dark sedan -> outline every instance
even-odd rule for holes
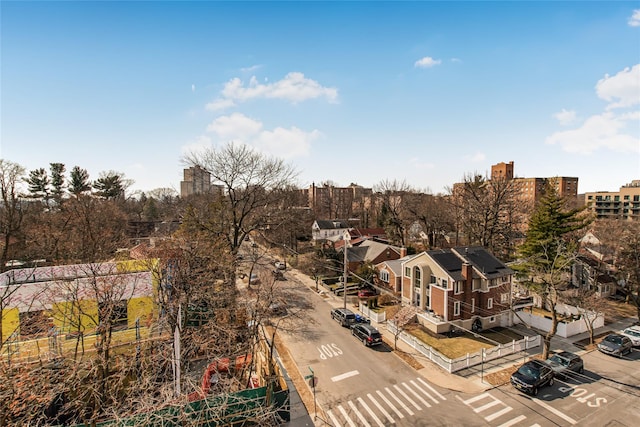
[[[542,361],[534,359],[523,364],[517,371],[512,374],[510,381],[513,386],[517,389],[531,395],[536,396],[540,388],[547,385],[552,386],[554,383],[554,371],[548,364]]]

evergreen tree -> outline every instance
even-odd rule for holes
[[[545,194],[537,206],[530,220],[526,238],[519,250],[521,261],[515,268],[525,280],[520,281],[533,292],[541,296],[544,308],[548,309],[551,313],[552,327],[544,337],[543,358],[547,359],[550,349],[550,343],[557,330],[558,321],[556,307],[559,301],[562,288],[569,283],[571,268],[577,254],[578,246],[578,235],[572,232],[583,229],[591,222],[591,218],[582,214],[584,209],[566,209],[564,199],[557,193],[554,183],[550,182],[547,186]]]
[[[92,184],[98,195],[106,199],[116,199],[124,196],[125,186],[122,174],[112,171],[107,172],[100,175],[103,175]]]
[[[42,199],[47,201],[49,194],[49,186],[50,182],[46,171],[44,168],[41,168],[30,171],[29,176],[26,180],[28,185],[28,189],[32,197]]]
[[[64,163],[50,163],[51,184],[52,190],[52,194],[56,202],[60,203],[65,190],[65,179],[64,174],[66,170]]]
[[[89,180],[89,175],[86,169],[83,169],[78,166],[74,166],[70,173],[70,178],[68,191],[77,197],[82,194],[90,190],[91,186]]]

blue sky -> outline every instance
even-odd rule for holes
[[[633,179],[640,179],[640,1],[360,2],[106,2],[0,2],[1,105],[0,157],[21,164],[29,171],[56,162],[86,168],[94,180],[103,171],[114,170],[135,181],[132,191],[171,187],[179,190],[185,152],[234,141],[283,159],[299,170],[299,186],[330,181],[343,186],[353,183],[370,187],[384,180],[404,180],[413,187],[439,193],[471,172],[487,173],[493,163],[514,161],[516,177],[577,176],[580,191],[615,191]]]

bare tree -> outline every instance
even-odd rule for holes
[[[20,185],[25,175],[25,169],[18,164],[4,159],[0,159],[0,235],[1,239],[0,244],[0,270],[4,272],[10,251],[10,247],[19,236],[22,230],[23,210],[23,203],[19,193],[20,189]]]
[[[394,242],[403,246],[406,246],[406,233],[407,225],[404,220],[403,201],[407,194],[413,192],[413,190],[406,181],[388,180],[384,180],[375,185],[373,189],[381,202],[380,211],[378,218],[379,225],[384,227],[389,238]]]
[[[638,319],[640,320],[640,222],[628,223],[626,229],[623,233],[620,242],[620,251],[616,262],[623,285],[622,291],[627,295],[627,300],[636,307]]]

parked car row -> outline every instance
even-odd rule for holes
[[[545,361],[533,359],[520,366],[517,371],[513,373],[510,379],[511,384],[517,389],[531,395],[536,396],[540,388],[547,386],[553,386],[555,377],[562,378],[566,378],[575,373],[582,374],[584,371],[584,363],[581,357],[575,354],[564,351],[553,355]]]
[[[331,318],[341,324],[341,326],[350,328],[352,335],[361,341],[365,346],[369,347],[382,344],[383,342],[381,333],[374,327],[370,324],[368,320],[361,316],[357,315],[349,309],[343,308],[335,308],[331,310]]]

